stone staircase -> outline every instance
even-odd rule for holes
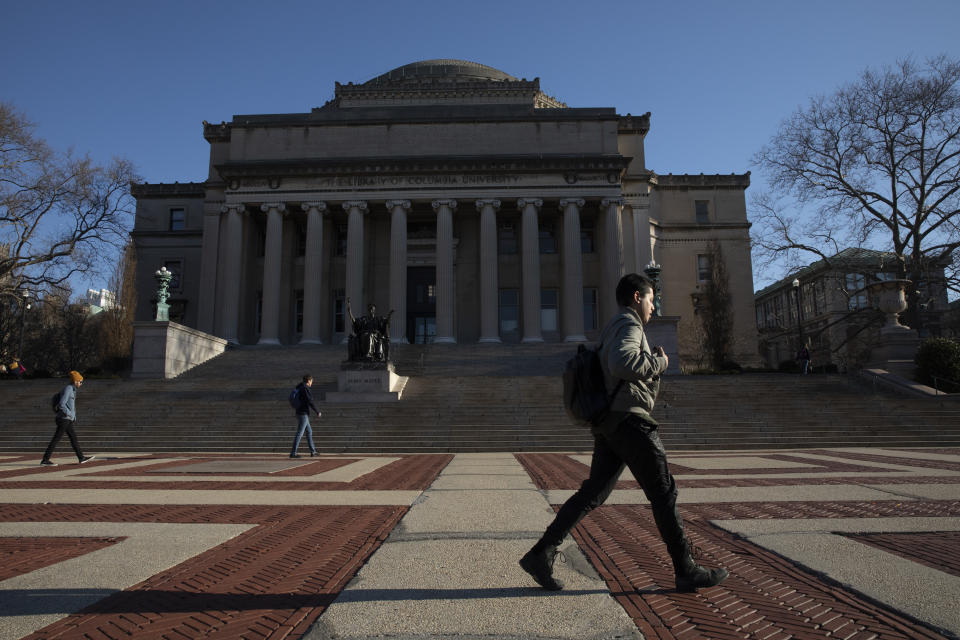
[[[313,420],[315,444],[324,452],[401,452],[590,450],[591,435],[569,423],[560,403],[560,370],[574,349],[569,345],[395,345],[392,355],[398,373],[410,377],[401,402],[363,405],[322,403],[323,419]],[[79,394],[79,435],[85,450],[94,453],[116,451],[177,452],[287,452],[296,424],[285,397],[306,371],[314,375],[314,397],[336,388],[336,374],[346,349],[340,345],[235,348],[173,380],[88,379]],[[661,435],[668,450],[690,450],[853,446],[960,446],[960,403],[953,398],[919,399],[879,394],[847,377],[834,375],[747,374],[726,376],[673,376],[665,379],[655,416],[662,422]],[[54,429],[48,398],[64,384],[58,380],[3,380],[0,385],[0,452],[41,452]],[[58,450],[62,455],[70,450],[65,439]]]

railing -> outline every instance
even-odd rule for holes
[[[936,376],[931,376],[933,381],[933,387],[936,393],[936,395],[940,395],[939,382],[945,382],[950,384],[955,388],[960,388],[960,382],[945,378]],[[947,395],[948,391],[943,394]]]

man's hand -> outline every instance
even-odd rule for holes
[[[656,346],[654,354],[659,357],[663,357],[665,361],[667,366],[669,365],[669,360],[667,354],[662,346]]]

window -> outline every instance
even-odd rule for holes
[[[697,224],[705,224],[709,223],[708,202],[707,200],[695,200],[695,215]]]
[[[598,290],[595,288],[585,288],[583,292],[584,331],[596,330],[598,327]]]
[[[304,291],[301,289],[295,291],[295,330],[298,334],[303,332],[304,293]]]
[[[710,256],[705,254],[699,254],[697,257],[697,280],[699,283],[703,283],[711,281],[711,272],[712,272]]]
[[[539,252],[542,254],[555,254],[557,251],[554,222],[539,222]]]
[[[436,322],[435,317],[423,317],[419,316],[415,318],[414,329],[414,344],[430,344],[434,342],[436,331]]]
[[[336,233],[335,238],[336,242],[335,249],[335,256],[346,256],[347,248],[348,228],[348,224],[338,224],[336,227]]]
[[[164,267],[172,273],[171,279],[169,285],[169,290],[180,290],[182,287],[182,262],[178,260],[173,261],[164,261]]]
[[[333,305],[334,315],[334,333],[344,333],[345,329],[345,289],[337,289],[333,291],[334,301]]]
[[[558,290],[554,289],[541,289],[541,329],[544,331],[558,331]]]
[[[594,219],[586,219],[581,221],[580,237],[581,249],[581,253],[593,253],[595,250],[595,244]]]
[[[171,208],[169,211],[169,231],[182,231],[185,227],[185,208]]]
[[[504,255],[517,254],[517,238],[515,226],[512,222],[500,222],[498,226],[498,253]]]
[[[517,332],[519,328],[519,294],[517,289],[501,289],[499,293],[500,300],[499,309],[500,333],[503,335]]]
[[[848,295],[848,310],[855,310],[867,308],[868,304],[866,292],[863,290],[865,286],[865,275],[858,273],[847,273],[845,277],[845,288]]]
[[[419,304],[434,304],[436,292],[435,289],[435,284],[418,283],[416,286],[415,295],[416,302]]]

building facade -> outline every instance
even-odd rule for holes
[[[643,150],[651,115],[619,115],[614,108],[571,108],[541,91],[539,80],[518,79],[485,65],[455,60],[432,60],[403,66],[361,84],[335,84],[335,99],[308,113],[234,116],[231,122],[203,125],[211,151],[208,177],[202,183],[134,185],[138,205],[134,232],[138,261],[138,320],[152,318],[153,272],[164,265],[172,272],[171,319],[241,344],[339,343],[349,330],[345,312],[348,299],[356,316],[375,303],[379,315],[392,309],[391,340],[410,343],[549,342],[592,340],[616,307],[614,288],[621,275],[656,262],[663,267],[663,314],[678,317],[681,359],[696,350],[693,301],[703,281],[702,259],[711,241],[721,242],[728,264],[736,321],[735,358],[746,364],[756,361],[756,331],[751,316],[752,282],[745,200],[750,175],[658,175],[647,168]]]
[[[893,253],[851,248],[838,253],[828,261],[820,260],[757,292],[755,298],[756,321],[760,339],[761,355],[766,366],[773,368],[794,361],[800,344],[808,345],[814,369],[843,370],[861,367],[869,360],[871,349],[875,346],[883,316],[875,307],[876,303],[870,296],[869,284],[898,278],[898,264]],[[939,267],[928,274],[926,281],[910,284],[917,289],[921,301],[919,334],[921,338],[948,335],[945,324],[948,304],[943,268]]]

